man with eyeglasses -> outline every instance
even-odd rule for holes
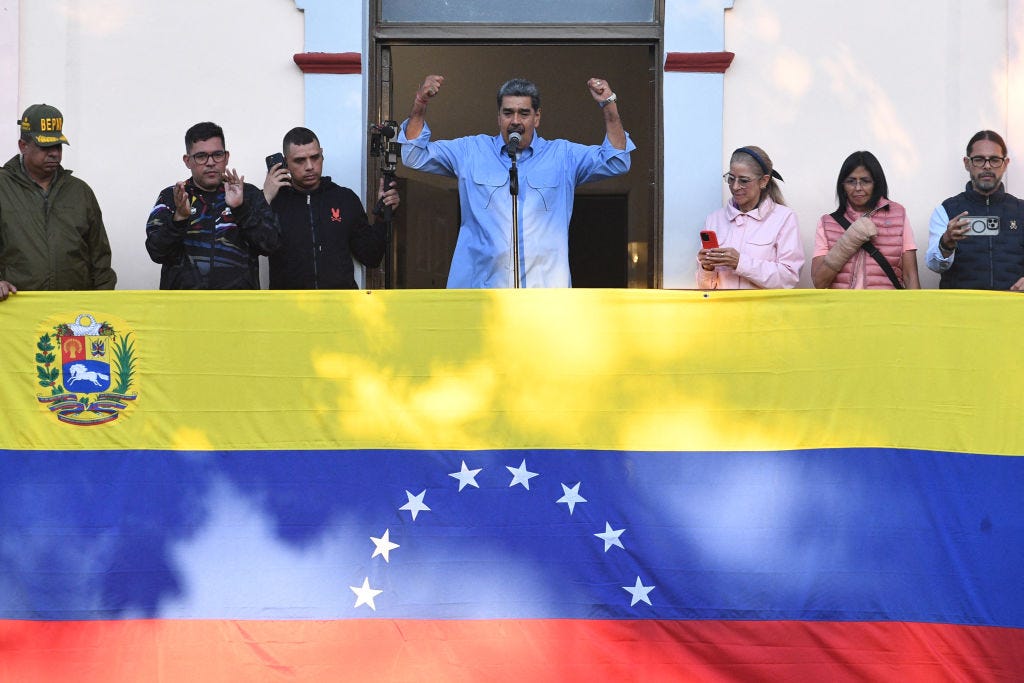
[[[963,165],[971,177],[964,192],[943,202],[931,216],[926,264],[932,270],[941,274],[940,287],[946,288],[1024,291],[1024,202],[1006,192],[1001,180],[1009,163],[1006,144],[1000,135],[990,130],[983,130],[975,134],[968,143]]]
[[[150,214],[146,229],[146,247],[153,261],[162,264],[160,289],[260,289],[258,256],[268,255],[277,248],[280,240],[278,224],[260,189],[244,180],[234,169],[228,170],[229,157],[221,127],[211,122],[201,122],[189,128],[185,135],[184,165],[191,171],[191,177],[163,190]]]
[[[63,145],[70,143],[63,131],[64,117],[57,108],[46,104],[34,104],[26,109],[18,123],[20,129],[19,154],[10,159],[0,171],[0,302],[21,290],[69,290],[114,289],[117,276],[111,267],[111,250],[97,199],[89,186],[61,166]]]

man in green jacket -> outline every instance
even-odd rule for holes
[[[111,251],[98,203],[90,187],[61,166],[63,144],[70,144],[63,132],[63,116],[59,110],[45,103],[29,106],[20,120],[19,154],[10,159],[0,170],[0,302],[20,290],[63,290],[114,289],[117,276],[111,267]]]

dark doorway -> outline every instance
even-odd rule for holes
[[[458,192],[456,187],[441,187],[432,183],[402,181],[402,200],[406,215],[401,222],[401,229],[394,232],[396,259],[395,286],[401,289],[442,289],[446,287],[449,269],[458,235],[460,219]]]
[[[582,195],[575,198],[569,233],[569,257],[573,288],[623,288],[628,285],[627,246],[628,201],[625,195]]]

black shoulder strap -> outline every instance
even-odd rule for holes
[[[895,273],[891,265],[874,244],[869,240],[861,246],[879,265],[888,277],[896,289],[904,289],[904,286]],[[851,223],[839,210],[831,214],[831,216],[845,231],[850,227]]]

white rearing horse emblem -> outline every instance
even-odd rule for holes
[[[108,381],[110,376],[97,372],[87,370],[85,365],[76,363],[69,367],[69,382],[88,381],[97,386],[103,386],[100,380]]]

